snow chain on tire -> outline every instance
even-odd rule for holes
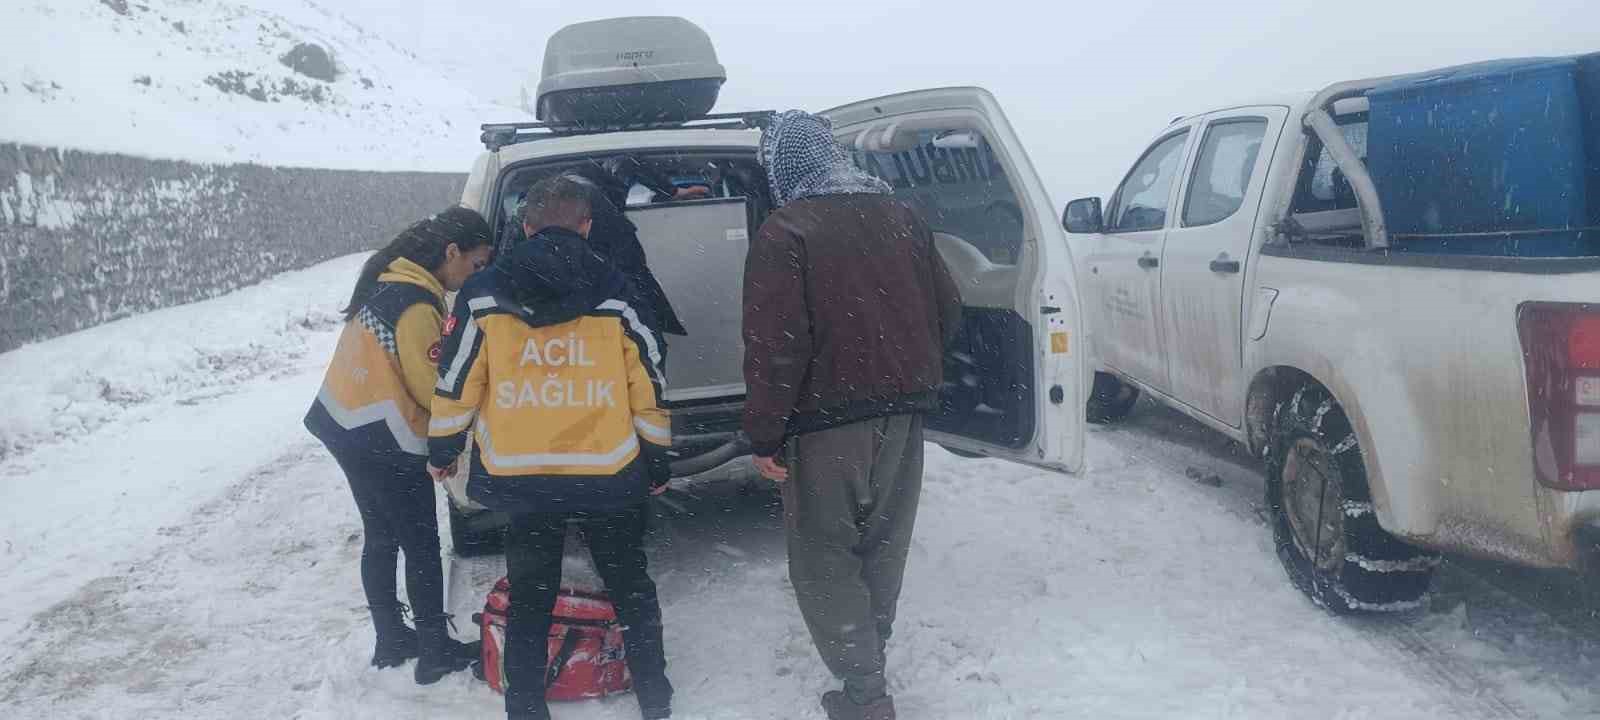
[[[1405,611],[1420,606],[1429,589],[1439,556],[1398,540],[1380,527],[1371,499],[1362,449],[1347,415],[1324,388],[1307,384],[1279,403],[1274,412],[1273,437],[1267,452],[1268,468],[1267,503],[1272,513],[1276,550],[1293,583],[1317,603],[1337,613]],[[1317,519],[1308,529],[1307,514]]]

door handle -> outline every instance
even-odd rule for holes
[[[1241,263],[1236,260],[1227,259],[1225,255],[1210,262],[1209,267],[1211,271],[1215,273],[1236,274],[1241,271]]]
[[[1150,255],[1145,255],[1137,259],[1138,266],[1145,269],[1153,269],[1159,267],[1160,261],[1157,257]]]

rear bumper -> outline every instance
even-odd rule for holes
[[[1438,551],[1533,568],[1600,571],[1600,491],[1569,492],[1538,488],[1529,507],[1527,499],[1519,507],[1535,509],[1533,522],[1513,525],[1506,514],[1474,516],[1445,516],[1438,519],[1435,533],[1419,537],[1402,537],[1412,542]]]
[[[677,457],[686,457],[704,452],[723,445],[740,437],[744,402],[742,397],[730,400],[700,401],[689,403],[671,403],[667,409],[670,414],[674,441],[673,450]]]
[[[703,401],[674,404],[668,408],[671,417],[674,440],[670,453],[674,459],[671,464],[673,478],[688,477],[708,472],[749,454],[751,446],[740,430],[744,403],[742,398],[731,400]],[[462,512],[470,515],[487,510],[466,496],[466,468],[470,463],[462,462],[463,471],[445,483],[447,494],[452,504]]]
[[[707,451],[673,460],[670,464],[672,478],[689,477],[706,473],[744,456],[750,454],[751,444],[742,433]]]
[[[750,444],[741,431],[744,403],[743,398],[671,404],[668,409],[671,416],[674,441],[672,452],[672,477],[679,478],[702,474],[750,453]]]
[[[1556,546],[1553,551],[1561,564],[1574,569],[1589,571],[1600,571],[1600,491],[1572,492],[1547,491],[1553,498],[1554,510],[1551,514],[1551,537]]]

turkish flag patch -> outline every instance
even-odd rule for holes
[[[446,320],[443,327],[443,335],[448,336],[452,334],[457,324],[457,320],[455,315],[450,315]]]
[[[435,342],[428,348],[428,357],[430,362],[437,363],[441,357],[442,351],[440,342]]]

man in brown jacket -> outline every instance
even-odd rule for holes
[[[744,298],[745,375],[748,389],[744,422],[761,473],[782,485],[791,578],[802,614],[824,661],[845,689],[824,694],[822,704],[832,720],[892,720],[896,713],[885,680],[885,647],[892,628],[920,492],[923,461],[923,413],[937,409],[944,347],[960,327],[961,304],[957,289],[936,250],[930,228],[916,212],[892,196],[890,186],[853,166],[826,119],[793,110],[778,117],[763,137],[761,155],[778,208],[762,226],[747,258]]]

